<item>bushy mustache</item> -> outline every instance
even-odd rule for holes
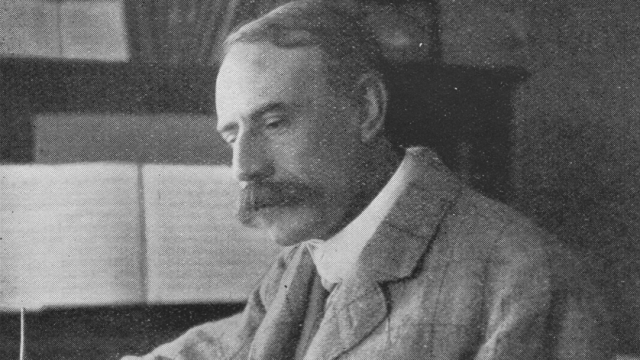
[[[263,208],[274,207],[288,207],[300,205],[318,200],[323,196],[323,192],[300,182],[288,181],[260,181],[258,182],[251,182],[241,189],[239,200],[238,216],[242,219],[248,216],[252,213]]]

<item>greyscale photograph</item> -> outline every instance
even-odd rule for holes
[[[0,0],[0,360],[640,360],[640,1],[625,0]]]

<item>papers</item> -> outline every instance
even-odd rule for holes
[[[0,45],[0,56],[30,56],[61,57],[60,48],[61,40],[58,21],[59,13],[59,6],[56,2],[33,0],[6,0],[0,3]]]
[[[0,306],[32,308],[47,305],[105,304],[138,302],[142,300],[140,258],[141,253],[137,169],[136,165],[93,164],[47,166],[31,165],[2,165],[0,171]]]
[[[43,306],[62,306],[148,303],[175,303],[229,301],[244,301],[277,254],[279,248],[260,232],[242,227],[234,217],[237,186],[231,179],[228,167],[217,166],[145,165],[89,163],[66,165],[0,165],[0,309],[37,308]]]
[[[93,0],[91,1],[65,1],[60,4],[60,25],[62,56],[71,59],[87,59],[109,61],[125,61],[129,59],[124,17],[124,2],[120,0]]]
[[[35,0],[3,0],[0,5],[0,56],[63,58],[70,59],[84,59],[108,61],[125,61],[129,59],[129,50],[127,44],[124,16],[124,2],[119,0],[67,1]]]
[[[241,226],[235,217],[236,201],[239,186],[232,179],[229,168],[220,166],[146,165],[143,170],[148,264],[149,302],[172,303],[190,301],[244,301],[278,253],[279,247],[261,232]]]

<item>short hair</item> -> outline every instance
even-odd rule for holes
[[[345,5],[343,0],[297,0],[279,7],[263,16],[240,27],[229,35],[224,43],[223,55],[236,43],[245,43],[268,42],[280,48],[318,47],[322,53],[330,85],[338,91],[351,89],[360,76],[370,72],[382,76],[382,51],[373,31],[366,22],[365,15],[354,5]]]

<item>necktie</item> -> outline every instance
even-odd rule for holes
[[[316,276],[309,295],[308,307],[306,311],[304,322],[303,322],[299,339],[295,353],[295,359],[299,360],[303,359],[320,325],[324,316],[325,304],[328,295],[327,291],[321,283],[320,277]]]

